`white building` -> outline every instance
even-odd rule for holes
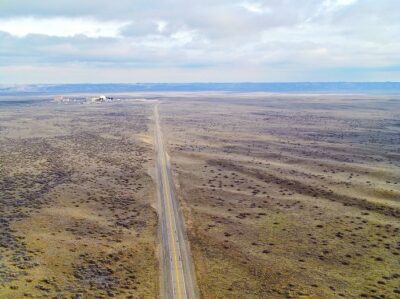
[[[92,97],[90,100],[91,103],[104,102],[108,99],[105,95],[102,95],[98,97]]]

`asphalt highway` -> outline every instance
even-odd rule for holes
[[[158,108],[158,104],[155,104],[154,110],[155,126],[155,145],[157,158],[156,165],[160,210],[160,224],[162,271],[162,298],[175,299],[198,298],[198,294],[193,267],[190,250],[187,239],[183,217],[180,207],[175,195],[175,186],[173,182],[169,160],[165,149]]]

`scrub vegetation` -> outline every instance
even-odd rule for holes
[[[400,251],[400,151],[400,101],[391,97],[344,95],[284,95],[242,94],[225,96],[220,95],[177,97],[173,102],[167,101],[159,107],[168,131],[169,149],[181,203],[184,207],[200,291],[203,298],[396,298],[400,295],[399,255]]]
[[[107,103],[95,105],[72,104],[68,105],[49,103],[6,107],[0,111],[0,188],[1,192],[0,205],[1,212],[0,231],[0,298],[154,298],[158,296],[159,273],[156,250],[157,214],[153,206],[155,202],[155,187],[148,170],[153,168],[152,134],[150,117],[153,110],[146,104],[127,100],[123,103]]]

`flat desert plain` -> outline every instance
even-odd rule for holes
[[[201,296],[209,298],[400,298],[400,292],[400,102],[398,97],[347,95],[296,95],[230,94],[222,96],[179,98],[164,101],[160,108],[168,141],[175,181],[185,215]]]
[[[122,104],[108,103],[95,105],[79,104],[64,105],[55,103],[0,107],[0,188],[1,192],[0,205],[0,298],[157,298],[159,277],[156,249],[157,241],[157,214],[154,208],[156,189],[149,171],[153,169],[153,151],[150,113],[153,111],[148,104],[126,101]]]
[[[156,298],[160,296],[159,232],[154,140],[154,105],[158,105],[161,126],[180,206],[184,216],[200,298],[400,298],[400,96],[341,94],[189,93],[166,93],[126,97],[119,102],[89,104],[40,102],[27,105],[0,105],[0,298]]]

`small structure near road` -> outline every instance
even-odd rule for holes
[[[102,95],[98,97],[94,97],[90,98],[90,102],[92,103],[105,102],[107,99],[107,97],[103,95]]]
[[[114,101],[114,98],[112,97],[108,97],[104,95],[100,95],[102,96],[94,97],[93,97],[89,99],[89,103],[98,103],[109,102]]]

